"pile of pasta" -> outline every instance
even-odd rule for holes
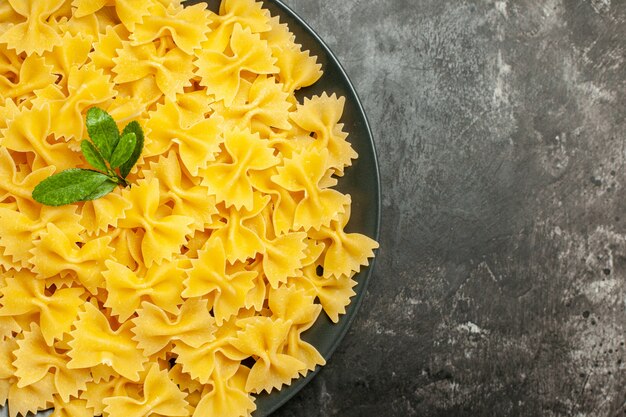
[[[340,123],[345,99],[327,93],[298,101],[293,93],[318,81],[323,71],[315,58],[301,48],[287,26],[253,0],[224,0],[216,14],[201,4],[186,7],[174,0],[10,0],[0,2],[0,341],[0,405],[7,403],[11,417],[54,407],[53,416],[165,416],[228,417],[249,416],[255,409],[254,394],[276,390],[324,364],[324,358],[302,336],[323,312],[336,323],[354,294],[354,277],[379,244],[364,235],[344,231],[350,216],[351,198],[333,188],[356,156]],[[55,172],[74,167],[90,168],[80,154],[80,142],[86,137],[85,114],[93,105],[105,109],[121,126],[136,119],[146,133],[144,152],[129,178],[132,186],[92,201],[57,207],[42,206],[31,199],[34,186]]]

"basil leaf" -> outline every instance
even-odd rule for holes
[[[125,179],[140,157],[144,144],[144,133],[139,123],[135,121],[128,124],[121,135],[113,118],[105,111],[96,107],[92,107],[87,111],[86,124],[91,141],[85,139],[81,143],[81,150],[85,158],[94,168],[103,172],[87,169],[68,169],[52,176],[39,183],[32,191],[33,200],[46,205],[55,206],[97,199],[113,191],[118,184],[126,188],[129,184]],[[114,168],[119,168],[120,176],[115,173]]]
[[[134,133],[136,137],[136,142],[134,150],[129,159],[120,166],[120,173],[122,178],[126,178],[130,172],[132,168],[138,160],[143,150],[144,142],[144,134],[142,129],[140,125],[137,121],[131,121],[123,130],[122,135],[129,133]]]
[[[83,140],[81,143],[81,150],[87,162],[95,168],[103,172],[107,172],[108,170],[105,162],[99,151],[95,148],[93,144],[87,140]]]
[[[58,206],[77,202],[93,193],[98,187],[108,180],[108,176],[96,171],[73,168],[61,172],[47,178],[37,185],[32,192],[32,196],[35,201],[52,206]]]
[[[82,198],[81,201],[86,201],[93,200],[97,199],[106,195],[115,189],[118,184],[110,180],[106,180],[101,184],[90,194]]]
[[[134,151],[136,144],[136,136],[134,132],[130,132],[122,135],[111,157],[110,162],[111,168],[114,169],[118,167],[130,159],[131,156]]]
[[[112,117],[105,111],[96,107],[91,107],[87,113],[86,124],[89,136],[98,150],[99,150],[104,159],[110,160],[113,151],[117,145],[120,135],[117,125]]]

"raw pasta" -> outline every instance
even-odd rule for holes
[[[323,356],[301,337],[323,312],[336,323],[355,293],[353,276],[369,262],[379,244],[364,235],[344,231],[350,217],[351,197],[332,188],[357,156],[340,124],[345,99],[324,93],[298,102],[294,92],[315,83],[323,73],[320,64],[298,44],[288,27],[253,0],[223,0],[217,15],[201,4],[185,7],[177,0],[9,0],[0,5],[0,337],[0,405],[7,403],[10,417],[53,408],[53,416],[200,417],[248,417],[255,409],[254,394],[277,390],[325,363]],[[79,153],[81,140],[86,136],[85,113],[93,105],[107,110],[120,125],[136,119],[146,132],[145,150],[129,178],[132,185],[93,201],[58,207],[41,206],[31,198],[32,189],[43,179],[66,168],[88,166]]]

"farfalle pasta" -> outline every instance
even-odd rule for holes
[[[201,4],[186,7],[178,0],[10,0],[0,3],[0,305],[0,410],[6,402],[11,417],[53,408],[53,417],[169,417],[248,417],[256,410],[255,394],[278,390],[326,363],[322,355],[303,336],[322,314],[337,322],[354,294],[355,276],[370,260],[379,244],[363,234],[346,232],[352,198],[334,188],[357,156],[341,123],[345,99],[330,93],[298,100],[295,93],[321,79],[323,67],[298,42],[287,26],[255,0],[223,0],[216,14]],[[130,188],[117,188],[100,199],[57,207],[43,206],[32,199],[32,189],[44,179],[69,167],[89,168],[80,153],[80,142],[86,135],[85,114],[93,105],[108,111],[120,125],[136,120],[145,131],[145,149],[128,177]]]
[[[180,105],[166,99],[164,104],[159,104],[146,122],[147,136],[147,142],[144,156],[155,156],[164,154],[173,147],[178,147],[178,157],[192,176],[197,176],[200,169],[205,169],[210,162],[215,161],[216,156],[220,149],[220,145],[223,141],[223,133],[220,127],[222,120],[216,116],[192,121],[186,120],[184,112]]]
[[[48,346],[53,346],[56,340],[62,340],[64,334],[70,331],[86,298],[85,290],[81,288],[62,288],[47,296],[44,281],[36,278],[36,276],[27,270],[14,273],[13,277],[7,277],[4,288],[0,288],[3,304],[0,308],[0,316],[19,319],[26,315],[36,314],[40,325],[41,336]]]
[[[273,74],[278,72],[278,68],[274,64],[277,59],[273,57],[267,41],[261,39],[260,35],[252,32],[249,28],[244,29],[240,23],[235,23],[230,38],[229,51],[219,51],[207,49],[201,51],[196,62],[197,70],[196,74],[201,78],[200,85],[207,88],[207,92],[214,96],[216,100],[223,100],[225,105],[230,106],[236,96],[243,78],[245,74]]]
[[[8,48],[15,50],[18,54],[24,52],[30,55],[34,53],[38,54],[50,50],[62,41],[58,30],[56,30],[54,20],[50,19],[54,12],[61,8],[66,0],[43,0],[34,2],[23,0],[8,0],[14,15],[14,21],[8,22],[13,24],[6,28],[0,36],[0,42],[6,44]]]

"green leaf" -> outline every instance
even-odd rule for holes
[[[136,143],[136,136],[134,132],[130,132],[122,135],[111,157],[110,162],[111,168],[114,169],[118,167],[130,159],[131,156],[134,151]]]
[[[95,168],[103,172],[107,172],[108,170],[105,162],[99,151],[95,148],[93,144],[87,140],[83,140],[81,143],[81,150],[86,160],[90,164]]]
[[[142,129],[140,125],[137,121],[131,121],[123,130],[122,135],[130,133],[134,133],[136,137],[136,143],[133,152],[128,160],[123,163],[120,167],[120,173],[123,178],[127,177],[131,170],[138,160],[143,150],[144,142],[144,134]]]
[[[117,145],[120,135],[117,125],[112,117],[105,111],[97,107],[93,107],[88,110],[87,115],[86,122],[88,133],[96,147],[100,152],[104,159],[110,160],[113,151]]]
[[[113,191],[117,185],[129,186],[125,179],[140,157],[144,144],[144,134],[139,123],[135,121],[128,124],[121,135],[113,118],[104,110],[94,107],[87,110],[86,124],[91,141],[85,140],[81,141],[81,150],[86,160],[95,168],[104,172],[85,169],[67,169],[44,180],[35,187],[32,193],[33,199],[43,204],[55,206],[97,199]],[[118,168],[122,176],[117,175],[112,169]]]
[[[96,171],[73,168],[61,172],[45,179],[35,187],[32,193],[33,199],[43,204],[53,206],[57,206],[74,203],[81,200],[95,192],[96,189],[110,178],[106,175]]]
[[[110,180],[106,180],[95,189],[92,193],[81,199],[81,201],[85,201],[94,200],[102,197],[106,195],[115,189],[118,184]]]

